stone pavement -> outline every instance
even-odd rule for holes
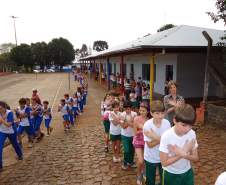
[[[135,170],[122,171],[120,164],[114,164],[112,161],[112,157],[111,153],[106,154],[103,150],[103,129],[101,124],[99,111],[100,103],[106,91],[96,83],[90,82],[89,85],[88,105],[85,107],[85,111],[78,121],[79,123],[77,127],[71,129],[68,133],[64,133],[62,128],[59,127],[50,137],[46,138],[36,147],[32,149],[32,153],[22,161],[20,161],[6,168],[0,175],[0,185],[62,185],[66,184],[75,185],[135,185]],[[226,157],[225,153],[226,149],[226,131],[219,128],[215,128],[209,125],[197,129],[198,135],[200,162],[194,164],[196,176],[195,175],[196,185],[213,185],[215,180],[219,173],[226,169]],[[62,122],[59,118],[56,121],[58,125]]]

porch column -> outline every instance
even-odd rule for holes
[[[120,69],[121,75],[120,73],[121,77],[121,81],[122,79],[121,83],[122,87],[121,88],[122,92],[124,92],[124,56],[121,56],[121,62],[120,67],[121,65],[121,71]]]
[[[100,84],[102,84],[102,80],[101,76],[102,72],[102,65],[100,61],[99,66],[99,80]]]
[[[152,56],[150,58],[150,104],[153,100],[153,96],[154,88],[154,75],[155,71],[154,70],[155,56],[153,53]]]
[[[110,90],[110,66],[109,57],[107,57],[107,78],[108,90]]]

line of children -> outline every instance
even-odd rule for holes
[[[150,106],[150,113],[152,117],[150,120],[148,117],[148,107],[146,103],[140,103],[139,113],[136,117],[136,113],[131,111],[131,102],[121,102],[111,94],[106,96],[101,106],[103,121],[105,129],[105,147],[108,146],[108,130],[106,130],[108,121],[110,121],[110,139],[112,143],[113,158],[113,162],[120,162],[121,160],[119,156],[120,150],[120,144],[122,139],[124,158],[122,165],[122,169],[126,170],[133,163],[134,149],[137,157],[137,184],[141,185],[145,179],[147,185],[155,185],[156,181],[156,171],[158,167],[159,180],[159,184],[170,185],[194,185],[194,179],[190,161],[198,161],[197,144],[195,133],[192,129],[192,126],[195,122],[195,112],[191,105],[185,104],[179,106],[175,108],[174,126],[171,128],[170,122],[164,118],[165,114],[165,109],[164,104],[160,101],[153,101]],[[120,105],[124,104],[124,111],[120,111]],[[133,138],[133,146],[131,149],[131,138]],[[133,94],[130,98],[134,101]],[[134,133],[131,132],[131,128],[133,128]]]

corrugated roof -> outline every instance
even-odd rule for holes
[[[123,51],[136,49],[144,47],[177,47],[204,47],[208,45],[207,41],[202,34],[202,31],[206,31],[210,36],[213,40],[213,46],[214,46],[218,45],[216,44],[221,41],[220,38],[224,35],[224,31],[222,30],[218,30],[206,28],[197,27],[184,25],[181,25],[161,32],[157,32],[156,34],[146,36],[130,42],[114,47],[108,49],[90,56],[88,56],[82,59],[94,58],[100,56],[107,55],[111,53],[116,53],[120,51]]]

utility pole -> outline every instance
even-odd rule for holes
[[[17,45],[17,39],[16,30],[15,19],[19,17],[14,16],[10,16],[13,20],[14,26],[14,31],[15,37],[16,47]]]

